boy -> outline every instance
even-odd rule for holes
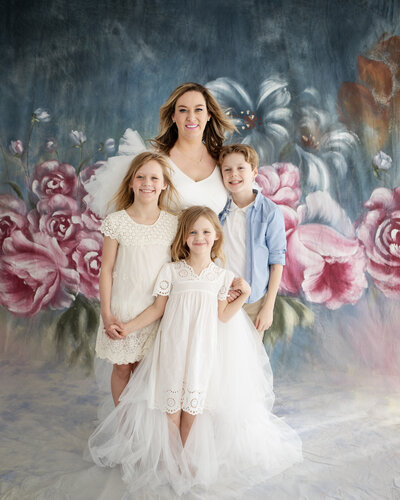
[[[258,155],[253,148],[245,144],[232,144],[222,148],[218,163],[221,169],[224,184],[230,195],[227,204],[219,216],[224,232],[225,244],[224,248],[227,260],[227,268],[234,272],[236,277],[244,277],[251,287],[251,294],[243,307],[263,339],[264,331],[271,326],[273,319],[273,310],[285,262],[286,242],[284,219],[280,208],[253,187],[258,167]]]

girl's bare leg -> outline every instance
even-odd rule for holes
[[[194,421],[196,415],[192,415],[184,411],[182,411],[182,415],[180,421],[180,431],[182,443],[183,447],[184,447],[188,436]]]
[[[122,392],[128,383],[132,372],[133,372],[137,364],[138,363],[132,364],[123,364],[119,365],[114,363],[111,379],[111,391],[115,406],[117,406],[119,402],[119,398]]]
[[[167,413],[167,416],[170,421],[174,423],[178,430],[180,429],[181,414],[181,410],[177,411],[179,412],[173,413],[171,414]]]

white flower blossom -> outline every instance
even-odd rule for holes
[[[231,140],[251,145],[256,149],[259,155],[261,164],[269,164],[277,160],[282,147],[290,140],[289,128],[292,121],[292,112],[288,107],[291,97],[287,87],[287,82],[279,76],[272,76],[261,83],[257,100],[253,100],[240,84],[231,79],[223,77],[207,83],[206,86],[216,98],[222,107],[232,119],[238,130],[239,134],[235,134]]]
[[[70,138],[73,143],[77,146],[81,146],[85,143],[87,139],[85,135],[82,131],[74,130],[72,130],[69,135]]]
[[[113,152],[114,152],[116,144],[114,139],[112,138],[108,138],[104,143],[104,150],[109,154]]]
[[[388,155],[382,151],[381,151],[376,155],[375,155],[373,159],[373,163],[378,169],[385,170],[389,170],[392,166],[392,158]]]
[[[46,110],[42,108],[37,108],[34,112],[34,119],[35,117],[38,121],[45,122],[49,122],[51,118],[51,117],[47,110]]]
[[[20,156],[22,155],[24,151],[24,147],[22,141],[20,140],[10,141],[9,149],[12,154],[16,156]]]
[[[313,190],[330,190],[332,178],[337,176],[342,180],[348,172],[349,162],[352,154],[356,151],[359,142],[357,136],[348,130],[344,125],[337,121],[336,115],[321,107],[321,98],[317,90],[313,88],[306,88],[299,98],[299,107],[297,113],[297,128],[299,135],[295,148],[301,159],[301,166],[306,178],[307,185]]]

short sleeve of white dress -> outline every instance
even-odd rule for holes
[[[103,221],[100,228],[101,233],[105,236],[109,237],[118,241],[119,239],[119,225],[115,222],[117,222],[117,220],[115,216],[115,213],[108,215]]]
[[[226,300],[226,299],[228,295],[231,284],[234,278],[234,273],[229,270],[225,270],[222,286],[220,288],[218,294],[218,300]]]
[[[163,296],[167,296],[170,294],[172,282],[172,265],[169,263],[164,264],[160,271],[156,280],[155,286],[153,292],[153,296],[161,295]]]

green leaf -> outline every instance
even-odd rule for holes
[[[290,157],[293,151],[293,144],[290,142],[286,142],[288,143],[284,144],[280,151],[278,156],[279,160],[280,163]]]
[[[5,184],[7,184],[14,190],[18,197],[22,200],[24,200],[24,197],[20,188],[15,182],[11,181],[6,181]]]
[[[314,313],[303,303],[299,299],[278,295],[276,301],[274,311],[274,318],[273,323],[269,329],[264,333],[264,344],[272,349],[278,340],[291,341],[296,326],[300,326],[303,328],[310,328],[314,322]]]
[[[71,307],[60,315],[57,321],[55,329],[55,337],[58,356],[72,366],[79,364],[85,367],[89,373],[92,368],[94,356],[94,341],[98,326],[99,310],[98,302],[91,301],[82,295],[78,295]]]

